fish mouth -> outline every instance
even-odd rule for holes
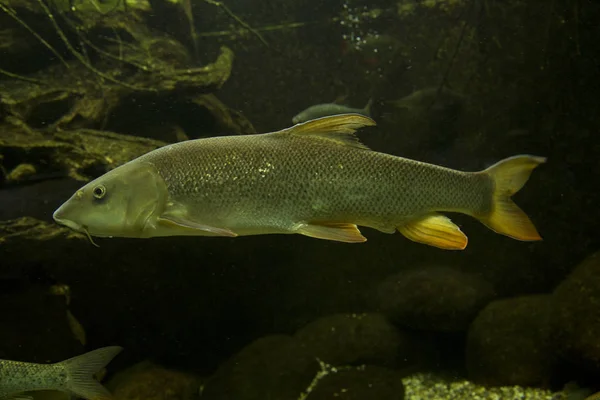
[[[59,224],[67,227],[73,230],[78,232],[82,232],[83,230],[81,225],[71,220],[64,218],[62,214],[62,207],[63,209],[62,205],[60,208],[56,210],[53,214],[53,218],[55,222]]]
[[[75,231],[79,232],[83,232],[82,226],[70,220],[62,218],[56,216],[56,212],[53,216],[55,222],[59,224],[67,227]]]
[[[54,219],[58,224],[66,226],[71,229],[77,232],[85,234],[90,243],[96,247],[100,247],[93,241],[88,229],[85,225],[81,225],[74,222],[70,220],[61,218],[56,216],[58,209],[53,216]]]

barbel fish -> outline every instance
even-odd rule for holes
[[[542,157],[523,155],[510,157],[480,172],[464,172],[370,150],[354,136],[355,129],[376,124],[371,118],[355,114],[347,114],[313,120],[276,132],[252,135],[214,137],[171,144],[155,150],[110,171],[81,188],[53,214],[56,222],[92,236],[145,238],[159,236],[193,235],[229,237],[264,234],[300,234],[316,238],[352,243],[366,241],[357,226],[369,227],[388,233],[398,231],[411,240],[445,249],[465,249],[468,238],[450,219],[438,212],[457,212],[473,216],[498,233],[523,241],[542,240],[532,222],[511,198],[528,180],[533,169],[546,160]]]

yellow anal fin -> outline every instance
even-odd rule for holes
[[[364,242],[367,240],[361,233],[355,224],[343,223],[317,223],[313,224],[307,223],[309,224],[301,224],[295,231],[303,235],[315,238],[350,243],[357,243]]]
[[[486,226],[498,233],[523,241],[537,241],[541,238],[534,225],[525,213],[509,198],[521,189],[529,178],[532,171],[539,165],[545,162],[546,158],[527,155],[521,155],[508,158],[501,161],[484,171],[490,176],[494,183],[494,191],[492,195],[492,209],[488,215],[476,215]]]
[[[276,135],[311,135],[340,145],[344,145],[364,149],[368,149],[368,147],[361,143],[358,138],[354,135],[355,131],[363,127],[376,125],[375,121],[368,117],[358,114],[348,113],[350,114],[342,114],[314,119],[274,133]]]
[[[448,250],[462,250],[467,246],[468,240],[467,236],[448,218],[442,215],[436,214],[430,214],[420,219],[412,221],[402,226],[398,227],[399,232],[409,239],[413,241]]]

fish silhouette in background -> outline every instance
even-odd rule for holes
[[[325,103],[311,106],[296,115],[292,118],[292,122],[295,124],[306,122],[310,120],[316,119],[329,116],[344,114],[351,114],[353,113],[371,117],[371,108],[373,101],[371,98],[367,103],[364,108],[360,109],[356,108],[352,108],[344,105],[333,103]]]

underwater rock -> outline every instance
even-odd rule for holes
[[[385,317],[379,314],[340,314],[321,318],[307,325],[296,333],[295,337],[309,353],[327,363],[335,366],[368,364],[381,366],[394,367],[402,360],[410,359],[409,355],[412,354],[410,339],[399,331],[387,321]]]
[[[221,367],[206,383],[201,396],[201,400],[262,400],[270,398],[279,400],[318,399],[326,399],[337,398],[350,400],[373,399],[396,399],[400,400],[404,398],[403,374],[398,371],[375,366],[332,366],[310,353],[301,341],[292,337],[280,335],[261,338],[249,345]],[[322,326],[319,319],[316,326]]]
[[[109,132],[86,129],[81,129],[73,131],[59,131],[51,135],[17,129],[9,130],[4,125],[5,131],[0,138],[0,155],[4,156],[1,160],[3,169],[13,170],[9,160],[19,160],[19,165],[27,164],[31,165],[35,175],[61,172],[75,179],[84,181],[89,180],[85,170],[98,168],[101,172],[105,172],[141,155],[164,145],[164,142]],[[32,174],[24,176],[30,178]]]
[[[561,356],[573,363],[586,369],[592,374],[600,376],[600,309],[598,305],[600,301],[600,252],[597,252],[587,258],[575,268],[572,272],[554,291],[552,305],[552,313],[556,340]]]
[[[75,63],[70,64],[67,70],[61,65],[55,65],[26,77],[31,81],[15,80],[0,80],[0,117],[7,118],[15,124],[23,123],[33,128],[51,128],[49,130],[87,127],[91,128],[105,125],[109,117],[121,103],[133,96],[136,102],[140,102],[140,97],[155,101],[161,97],[166,97],[174,94],[191,97],[214,92],[222,86],[230,75],[234,56],[232,50],[223,46],[219,55],[214,63],[194,68],[176,67],[167,63],[158,64],[153,58],[153,68],[142,69],[131,75],[125,77],[120,65],[108,65],[101,74],[120,77],[120,81],[115,80],[98,84],[98,76],[83,66]]]
[[[479,383],[494,386],[510,385],[533,386],[543,386],[549,383],[556,359],[555,345],[552,339],[551,312],[551,295],[532,295],[494,301],[481,311],[469,329],[466,354],[469,378]]]
[[[367,399],[390,400],[404,400],[405,390],[402,380],[403,376],[397,371],[375,366],[361,366],[363,367],[335,369],[326,370],[328,373],[318,380],[313,381],[315,384],[308,394],[308,399],[313,400],[329,400],[333,399],[350,400],[363,400]]]
[[[206,383],[200,399],[205,400],[262,400],[266,399],[289,400],[297,400],[306,389],[319,371],[319,365],[316,359],[302,347],[298,341],[292,337],[281,335],[260,338],[249,345],[219,368],[215,374]]]
[[[380,284],[377,290],[377,301],[380,309],[393,323],[415,329],[448,332],[462,331],[466,330],[479,311],[495,296],[492,286],[481,278],[448,267],[425,267],[395,274],[389,277]]]
[[[36,167],[31,164],[22,163],[18,165],[11,171],[6,175],[6,181],[10,182],[14,182],[22,180],[26,180],[28,177],[36,174]]]
[[[5,359],[41,363],[56,362],[64,360],[84,352],[83,346],[74,336],[69,326],[68,315],[68,308],[63,298],[52,294],[48,288],[40,284],[23,286],[21,282],[0,280],[2,287],[0,291],[0,326],[4,327],[0,331],[0,359]]]
[[[212,94],[229,76],[233,55],[230,49],[222,48],[216,63],[199,68],[179,70],[161,70],[158,77],[140,76],[136,85],[146,84],[150,91],[139,91],[117,84],[99,87],[94,78],[85,75],[75,80],[54,66],[43,72],[48,83],[43,85],[15,80],[0,81],[0,117],[4,117],[4,123],[0,127],[0,158],[3,180],[11,183],[64,173],[77,180],[87,180],[94,175],[85,172],[96,168],[100,174],[154,149],[166,145],[165,141],[85,128],[106,125],[121,132],[147,136],[156,130],[167,132],[169,123],[176,125],[178,120],[185,120],[181,115],[196,115],[190,128],[197,132],[199,126],[205,127],[207,135],[225,132],[229,134],[255,133],[252,124],[239,113],[227,107]],[[148,116],[149,110],[159,119],[155,120]],[[176,103],[170,96],[175,93],[179,95]],[[138,115],[132,110],[142,110],[146,114]],[[164,137],[169,141],[176,141],[176,137]]]
[[[5,245],[9,244],[11,240],[33,240],[46,241],[64,235],[68,238],[74,237],[83,238],[84,236],[71,230],[71,229],[57,225],[58,224],[38,220],[30,217],[21,217],[21,218],[5,221],[0,221],[0,245]]]
[[[163,129],[175,120],[185,120],[188,116],[194,131],[208,129],[208,133],[253,133],[252,125],[239,113],[230,109],[211,95],[227,81],[231,73],[234,54],[230,48],[223,46],[217,49],[215,61],[199,67],[181,42],[146,25],[143,15],[150,17],[152,11],[147,3],[143,10],[134,10],[129,3],[124,11],[117,10],[121,2],[110,6],[110,11],[105,14],[84,4],[68,6],[68,18],[60,7],[47,8],[42,2],[34,0],[0,5],[0,26],[4,21],[9,28],[0,31],[0,37],[27,36],[30,50],[14,58],[15,62],[6,57],[0,60],[0,77],[10,79],[0,79],[0,117],[6,124],[33,134],[39,129],[46,133],[83,128],[107,130],[147,137],[149,132]],[[79,42],[96,55],[89,59],[84,50],[68,43],[70,34],[76,34]],[[62,57],[56,49],[67,45],[67,54]],[[54,18],[65,18],[62,28],[54,22]],[[131,130],[114,129],[124,125]],[[27,29],[32,34],[22,35]]]
[[[131,367],[117,374],[108,382],[107,387],[112,393],[115,400],[191,400],[200,398],[200,394],[202,382],[202,378],[186,373],[167,369],[149,362],[142,362]]]

